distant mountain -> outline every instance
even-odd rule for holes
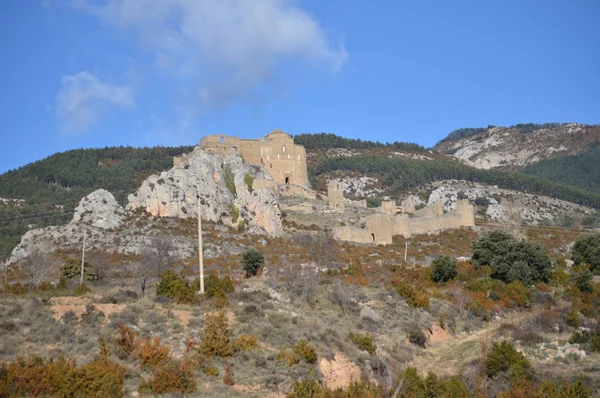
[[[600,141],[600,125],[566,124],[548,123],[546,124],[519,124],[509,127],[488,126],[487,128],[468,128],[456,130],[437,143],[434,148],[438,151],[452,156],[471,166],[482,169],[522,170],[526,167],[538,162],[563,156],[583,153]],[[543,177],[554,180],[552,173],[545,173]],[[542,175],[534,172],[530,174]]]

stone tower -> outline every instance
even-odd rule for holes
[[[328,182],[327,186],[328,196],[328,202],[329,208],[335,211],[343,212],[345,208],[344,204],[343,187],[342,183],[334,180]]]

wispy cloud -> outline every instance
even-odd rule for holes
[[[102,115],[114,108],[129,108],[133,106],[134,102],[132,90],[126,86],[119,86],[101,82],[95,75],[86,71],[82,71],[76,74],[62,78],[62,85],[56,97],[56,108],[57,114],[61,120],[64,132],[71,133],[77,133],[87,130]]]
[[[332,45],[325,32],[317,20],[289,0],[106,0],[100,6],[96,0],[71,0],[70,4],[76,9],[96,16],[113,26],[129,33],[154,55],[157,67],[170,75],[190,80],[194,100],[209,105],[225,104],[252,95],[263,85],[273,80],[280,62],[284,60],[305,61],[326,66],[335,72],[342,67],[348,56],[342,44]]]

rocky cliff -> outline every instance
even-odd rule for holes
[[[100,189],[82,198],[74,213],[73,219],[66,225],[34,229],[26,233],[9,258],[8,264],[16,263],[27,257],[36,249],[50,252],[60,249],[81,248],[84,232],[89,246],[111,252],[133,253],[138,254],[146,247],[150,247],[153,233],[151,221],[138,228],[128,224],[136,214],[148,213],[153,218],[197,218],[198,200],[203,221],[221,222],[227,226],[238,228],[242,223],[249,233],[279,236],[283,230],[278,195],[268,188],[252,189],[254,179],[271,180],[270,176],[264,169],[255,167],[244,161],[236,150],[232,149],[224,156],[208,153],[196,147],[188,156],[186,162],[158,175],[149,176],[137,191],[128,198],[129,202],[126,208],[121,207],[112,194],[104,189]],[[195,251],[195,239],[183,237],[172,237],[172,255],[179,257],[190,257]]]

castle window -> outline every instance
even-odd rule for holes
[[[224,143],[224,137],[221,136],[219,140],[220,143]]]
[[[289,177],[285,177],[285,184],[289,184]]]
[[[280,154],[278,153],[277,155],[277,159],[280,159]]]
[[[270,168],[272,168],[272,163],[270,163]]]
[[[286,152],[286,150],[285,146],[282,146],[282,152]]]
[[[371,233],[373,243],[374,241],[375,243],[375,234],[373,233]]]
[[[298,160],[300,160],[300,155],[298,153],[297,158],[298,156]]]

